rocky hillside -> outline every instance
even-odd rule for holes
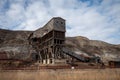
[[[3,53],[1,52],[6,52],[10,59],[11,58],[22,59],[20,58],[24,59],[28,58],[29,54],[28,54],[31,47],[30,46],[28,43],[28,39],[29,35],[33,32],[29,31],[13,31],[0,29],[0,52]]]
[[[89,56],[93,56],[94,55],[102,57],[104,60],[108,60],[118,58],[120,58],[120,45],[116,45],[107,43],[102,41],[94,40],[89,40],[88,38],[80,36],[76,37],[67,37],[66,42],[66,46],[70,48],[74,51],[79,54],[81,54],[81,53],[86,55],[87,54]]]
[[[66,47],[70,48],[70,49],[78,54],[84,54],[90,56],[91,56],[95,55],[100,56],[104,59],[117,58],[120,56],[120,45],[115,45],[107,43],[102,41],[94,40],[89,40],[88,38],[80,36],[76,37],[67,37],[66,40]],[[28,42],[28,38],[32,32],[33,31],[13,31],[0,29],[0,52],[7,52],[8,54],[8,56],[16,58],[20,58],[24,59],[28,58],[30,54],[29,55],[31,48],[31,47]]]

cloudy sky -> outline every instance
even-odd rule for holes
[[[53,17],[59,16],[60,17],[64,18],[66,21],[67,33],[66,31],[67,36],[84,36],[90,38],[88,39],[96,40],[100,40],[108,42],[114,44],[120,44],[120,0],[0,0],[0,28],[4,29],[17,30],[35,30],[43,26]]]

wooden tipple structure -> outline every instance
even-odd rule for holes
[[[79,60],[84,61],[84,58],[81,57],[73,52],[69,51],[68,49],[64,48],[65,44],[65,35],[66,29],[65,24],[65,20],[59,17],[55,17],[53,18],[43,27],[39,29],[38,29],[31,34],[28,39],[29,40],[29,44],[36,50],[37,54],[36,53],[35,58],[39,63],[46,64],[56,64],[65,63],[72,58],[75,58]]]
[[[38,53],[40,54],[36,55],[36,58],[40,63],[45,64],[53,64],[57,61],[59,62],[60,59],[62,59],[61,62],[64,58],[65,60],[65,56],[66,55],[62,54],[62,50],[61,50],[64,45],[65,41],[65,31],[66,33],[65,24],[65,20],[59,17],[55,17],[53,18],[43,27],[37,30],[33,33],[32,33],[30,37],[29,36],[30,43],[34,49],[35,49],[37,53]]]

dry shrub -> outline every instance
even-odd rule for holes
[[[72,70],[68,69],[64,69],[60,70],[40,70],[32,71],[34,70],[30,71],[25,70],[23,71],[20,70],[16,71],[17,70],[9,71],[0,71],[0,80],[120,80],[120,69],[86,69],[80,70],[82,69],[75,70],[77,69]]]

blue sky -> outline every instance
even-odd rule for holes
[[[120,0],[0,0],[0,28],[6,29],[17,30],[35,30],[43,26],[53,17],[59,16],[60,17],[64,18],[66,21],[67,30],[66,35],[69,36],[84,36],[90,38],[88,39],[96,40],[100,40],[108,42],[114,44],[120,44]]]

